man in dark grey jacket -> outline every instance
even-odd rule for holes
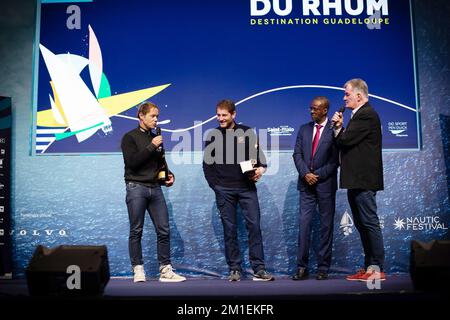
[[[241,206],[243,215],[245,219],[248,232],[249,251],[250,261],[254,272],[253,281],[270,281],[275,279],[265,269],[262,237],[260,227],[260,211],[257,192],[255,184],[262,176],[267,166],[264,155],[259,147],[257,138],[253,129],[235,122],[236,111],[234,102],[227,100],[221,100],[216,107],[216,111],[219,127],[211,131],[205,144],[203,168],[206,180],[215,193],[217,206],[223,225],[226,260],[230,270],[229,281],[240,281],[242,272],[241,261],[237,236],[237,223],[236,214],[237,204]],[[250,170],[244,174],[242,168],[248,165]]]

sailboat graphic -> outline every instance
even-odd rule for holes
[[[54,141],[64,139],[74,135],[79,143],[88,139],[101,129],[105,135],[110,134],[113,130],[110,118],[133,107],[167,88],[171,84],[167,84],[112,96],[108,80],[103,72],[103,66],[101,50],[93,29],[89,25],[89,59],[73,54],[55,54],[43,45],[38,45],[51,79],[50,84],[54,95],[49,95],[50,108],[37,113],[36,150],[43,154]],[[95,95],[91,91],[81,77],[80,72],[89,65],[89,74]]]
[[[63,110],[62,114],[60,108],[56,107],[54,101],[52,101],[52,112],[57,115],[54,118],[65,122],[72,132],[77,131],[76,136],[78,142],[82,142],[92,136],[100,127],[106,134],[112,131],[111,122],[104,110],[100,107],[99,103],[74,68],[71,68],[70,65],[65,63],[49,50],[40,44],[40,49],[52,80],[54,91],[57,94],[58,104]]]
[[[345,236],[347,236],[351,234],[353,230],[352,229],[352,228],[354,225],[352,218],[346,209],[344,213],[342,216],[340,223],[340,228]]]

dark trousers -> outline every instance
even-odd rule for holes
[[[157,253],[160,266],[170,264],[170,232],[167,206],[165,200],[161,187],[148,187],[129,181],[126,185],[126,200],[128,211],[130,225],[129,242],[129,253],[132,266],[143,265],[141,241],[143,231],[145,212],[148,211],[155,228],[157,236]]]
[[[308,268],[309,256],[311,228],[311,221],[318,206],[320,218],[319,247],[317,255],[318,271],[328,272],[331,264],[334,219],[335,209],[335,192],[318,192],[314,189],[308,189],[304,191],[300,191],[300,209],[299,230],[298,243],[297,264],[298,268]]]
[[[260,227],[260,209],[256,190],[252,190],[245,188],[231,188],[215,186],[216,201],[223,226],[224,234],[225,252],[226,260],[230,270],[241,270],[241,260],[237,232],[237,215],[236,211],[238,203],[240,205],[248,233],[249,258],[252,268],[256,272],[265,268],[264,261],[263,245]]]
[[[353,217],[354,223],[360,235],[366,260],[364,262],[366,268],[372,265],[378,266],[383,271],[384,257],[384,250],[383,239],[379,219],[377,215],[376,195],[375,191],[356,189],[349,189],[347,194]]]

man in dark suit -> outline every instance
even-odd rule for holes
[[[332,119],[334,123],[336,141],[340,150],[341,158],[340,188],[348,189],[348,199],[351,209],[355,225],[360,235],[365,256],[365,267],[353,275],[347,276],[347,280],[358,281],[385,280],[385,273],[383,272],[384,256],[383,238],[377,213],[376,192],[383,189],[382,141],[381,126],[378,114],[370,105],[368,101],[368,87],[365,81],[358,79],[351,79],[344,86],[345,92],[344,99],[346,107],[352,110],[351,120],[347,123],[347,128],[343,128],[343,118],[342,113],[336,112]]]
[[[293,156],[296,167],[299,173],[298,186],[300,193],[300,215],[297,262],[298,268],[292,280],[302,280],[308,277],[308,271],[309,249],[312,218],[317,206],[319,207],[320,221],[320,243],[318,253],[318,271],[316,279],[326,281],[331,262],[334,212],[335,214],[335,198],[337,186],[338,151],[334,141],[333,130],[327,116],[329,105],[328,99],[324,97],[316,97],[311,101],[310,111],[313,121],[301,126],[299,130]]]

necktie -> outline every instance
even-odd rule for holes
[[[312,148],[312,152],[311,157],[313,158],[317,148],[319,142],[320,134],[320,130],[322,127],[321,125],[317,124],[314,126],[316,127],[316,131],[313,139]]]

